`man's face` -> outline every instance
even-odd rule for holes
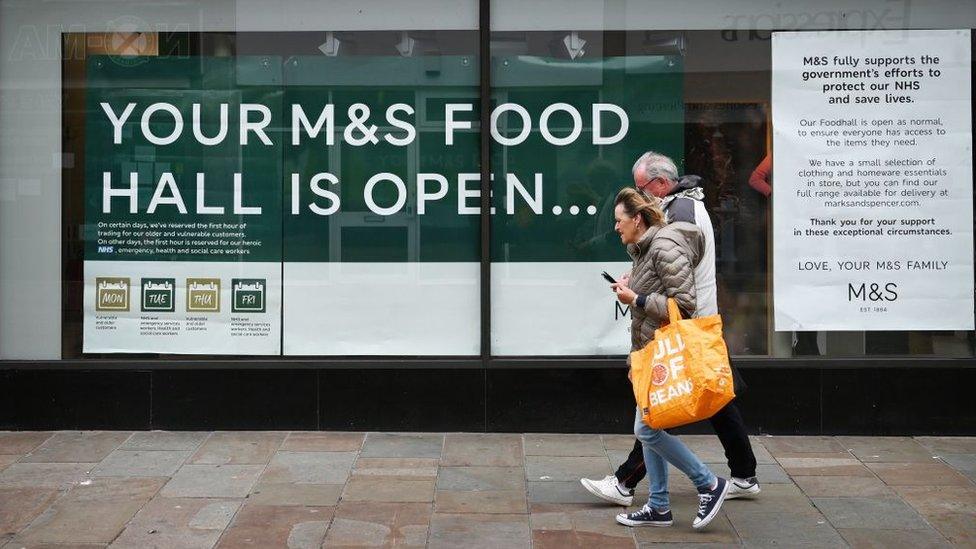
[[[634,175],[634,182],[636,187],[644,193],[648,195],[652,195],[661,198],[667,196],[671,186],[669,181],[663,177],[648,178],[644,170],[640,169]]]

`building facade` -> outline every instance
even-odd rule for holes
[[[631,308],[616,301],[600,273],[625,274],[630,261],[614,229],[614,195],[633,183],[632,166],[649,149],[673,158],[679,174],[701,176],[699,190],[689,192],[709,211],[714,237],[718,302],[729,352],[749,387],[740,397],[749,425],[763,433],[971,434],[976,417],[967,392],[976,379],[973,268],[972,28],[976,28],[976,6],[962,1],[757,2],[510,1],[140,2],[41,3],[1,0],[0,22],[0,428],[269,429],[628,432],[633,402],[626,376]]]

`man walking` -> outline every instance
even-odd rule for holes
[[[703,201],[704,196],[699,177],[687,175],[679,178],[674,162],[664,155],[649,150],[638,159],[632,169],[635,186],[646,196],[659,198],[669,222],[687,222],[697,224],[703,235],[705,243],[703,256],[695,269],[697,300],[696,317],[718,314],[715,273],[715,245],[712,225]],[[756,476],[756,460],[740,413],[734,400],[709,419],[723,446],[731,473],[731,486],[727,499],[753,496],[761,492]],[[632,503],[634,488],[646,473],[641,444],[638,440],[624,463],[619,466],[615,474],[600,480],[581,478],[582,485],[597,497],[626,507]],[[744,386],[736,374],[735,381],[737,396]],[[622,281],[626,284],[628,277],[624,276]]]

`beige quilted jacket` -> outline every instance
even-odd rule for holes
[[[668,316],[666,301],[668,297],[675,299],[685,318],[690,317],[696,309],[696,296],[694,270],[704,252],[704,238],[696,225],[684,222],[676,222],[663,227],[652,227],[645,232],[636,244],[628,245],[628,252],[633,260],[629,286],[635,293],[647,295],[644,309],[637,307],[636,302],[631,305],[632,324],[631,328],[632,352],[640,349],[653,339],[654,332]]]

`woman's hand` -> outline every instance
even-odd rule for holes
[[[615,293],[619,302],[629,305],[629,304],[633,303],[637,296],[636,293],[621,282],[616,282],[618,283],[611,284],[611,288]]]
[[[624,273],[620,278],[619,280],[622,285],[626,287],[629,287],[630,274],[628,271],[628,273]]]

